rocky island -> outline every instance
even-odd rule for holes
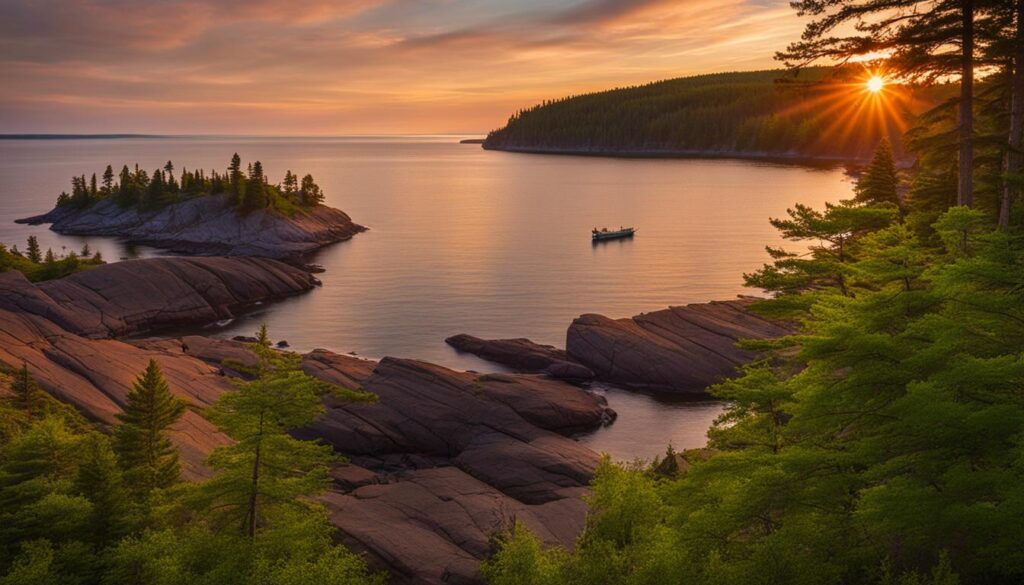
[[[108,166],[99,185],[95,173],[90,181],[84,176],[72,178],[72,194],[62,193],[55,208],[42,215],[21,219],[18,223],[51,224],[51,229],[61,234],[118,237],[132,243],[147,245],[185,254],[202,255],[256,256],[295,259],[330,244],[348,239],[367,228],[354,223],[345,212],[323,205],[323,193],[310,174],[300,180],[288,170],[282,184],[270,184],[258,160],[244,173],[236,153],[226,173],[183,170],[179,178],[175,177],[172,162],[150,174],[137,168],[133,172],[125,165],[116,181],[112,168]]]

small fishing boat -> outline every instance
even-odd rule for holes
[[[615,239],[632,237],[637,230],[632,227],[621,227],[617,230],[610,230],[606,227],[599,230],[595,227],[592,231],[592,241],[597,241]]]

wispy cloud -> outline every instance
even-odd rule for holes
[[[85,131],[312,133],[485,131],[501,124],[510,112],[545,98],[708,71],[772,66],[771,54],[800,33],[801,23],[784,3],[747,0],[35,0],[0,0],[0,117],[0,132]]]

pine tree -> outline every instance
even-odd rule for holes
[[[259,359],[259,376],[254,380],[237,382],[237,391],[224,394],[206,414],[220,429],[236,441],[232,444],[216,448],[207,463],[219,473],[203,486],[199,498],[216,524],[238,527],[245,536],[253,539],[263,527],[273,523],[276,510],[307,509],[306,498],[326,489],[327,463],[335,458],[331,446],[295,439],[288,431],[310,424],[323,409],[320,395],[330,391],[340,399],[370,400],[372,396],[335,387],[312,377],[301,370],[299,356],[271,350],[265,327],[261,327],[258,342],[249,346]]]
[[[973,203],[974,149],[974,71],[976,36],[976,13],[979,8],[987,8],[987,2],[968,0],[796,0],[790,4],[801,16],[810,16],[800,41],[792,43],[775,57],[793,68],[804,67],[818,60],[842,61],[877,50],[884,50],[890,55],[884,67],[894,76],[930,83],[947,76],[958,76],[961,81],[956,130],[958,137],[958,204],[970,207]]]
[[[102,192],[104,196],[108,196],[112,194],[113,188],[114,173],[111,165],[108,164],[103,174],[102,181]]]
[[[126,533],[127,492],[116,456],[107,437],[94,433],[86,439],[75,485],[77,492],[89,500],[92,505],[89,524],[92,534],[92,544],[100,550]]]
[[[300,201],[302,205],[311,207],[323,203],[324,196],[320,188],[315,182],[311,174],[307,174],[302,179],[300,191]]]
[[[137,379],[127,397],[123,412],[116,416],[123,423],[114,429],[115,449],[122,467],[134,490],[139,495],[144,497],[154,489],[165,488],[176,482],[179,476],[180,468],[177,450],[167,437],[168,430],[184,413],[186,406],[185,402],[171,394],[157,362],[151,359],[145,372]]]
[[[245,209],[252,210],[265,208],[268,203],[268,198],[266,192],[265,178],[263,174],[262,165],[260,161],[256,161],[251,168],[244,195],[243,206]]]
[[[242,193],[242,184],[243,176],[241,170],[241,159],[236,152],[232,158],[228,170],[229,196],[229,203],[233,205],[237,205],[241,203]]]
[[[297,193],[298,185],[298,178],[289,170],[287,170],[283,183],[283,194],[290,199],[294,199]]]
[[[888,203],[899,206],[901,203],[899,195],[899,175],[888,139],[884,138],[879,143],[871,162],[855,186],[855,201],[871,204]]]
[[[32,376],[25,361],[22,366],[13,376],[11,383],[11,401],[13,406],[24,412],[31,418],[42,416],[45,395]]]
[[[35,235],[28,236],[26,256],[32,262],[37,264],[41,263],[43,259],[38,241]]]

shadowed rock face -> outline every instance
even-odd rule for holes
[[[60,279],[32,285],[19,272],[0,273],[0,307],[46,318],[67,331],[88,337],[120,336],[170,326],[207,323],[233,317],[233,310],[255,303],[276,299],[310,290],[320,282],[307,272],[276,260],[238,257],[232,258],[209,257],[205,258],[156,258],[127,261],[104,265]]]
[[[0,273],[0,364],[15,369],[25,362],[42,387],[52,395],[72,405],[92,419],[105,424],[114,424],[133,382],[152,358],[159,362],[170,387],[193,406],[173,428],[173,438],[180,449],[186,477],[204,477],[210,472],[201,464],[212,449],[228,440],[196,412],[233,387],[216,366],[185,354],[179,341],[125,343],[114,339],[99,339],[173,325],[200,323],[230,317],[233,309],[249,304],[310,290],[316,281],[308,273],[275,260],[251,258],[157,258],[106,265],[59,280],[33,285],[17,272]]]
[[[486,340],[463,334],[447,338],[447,342],[457,349],[506,366],[516,371],[541,372],[553,378],[580,380],[595,378],[602,381],[630,386],[680,392],[703,393],[707,387],[737,373],[737,367],[754,359],[754,354],[737,346],[739,340],[778,337],[792,332],[787,325],[762,318],[747,309],[754,299],[745,298],[733,301],[720,301],[670,308],[625,319],[614,320],[598,314],[586,314],[574,320],[567,332],[566,350],[538,344],[526,339]]]
[[[131,242],[169,249],[181,253],[205,255],[258,256],[277,258],[299,257],[329,244],[348,239],[365,228],[356,224],[343,211],[320,205],[289,218],[263,209],[242,214],[227,204],[225,196],[205,196],[193,198],[155,211],[141,211],[135,208],[122,208],[111,200],[100,201],[88,208],[57,207],[46,214],[23,219],[18,222],[32,224],[51,223],[51,229],[61,234],[111,236],[123,238]]]
[[[706,387],[735,374],[737,367],[754,359],[754,353],[736,346],[738,340],[778,337],[793,332],[784,325],[765,319],[747,310],[753,298],[674,307],[625,319],[612,320],[601,315],[587,314],[575,319],[567,331],[566,351],[570,357],[593,370],[600,379],[615,383],[683,392],[703,392]]]
[[[364,388],[378,395],[377,403],[341,403],[328,400],[326,414],[299,436],[322,439],[353,458],[351,464],[337,471],[336,488],[324,498],[346,542],[390,569],[398,583],[480,583],[479,562],[488,555],[490,538],[514,518],[527,523],[545,542],[571,547],[585,522],[586,506],[581,498],[598,462],[597,455],[562,434],[604,425],[611,415],[601,398],[565,383],[529,375],[475,375],[413,360],[386,358],[378,363],[319,350],[306,355],[302,367],[313,375],[343,386]]]
[[[526,338],[510,339],[486,340],[465,334],[460,334],[448,338],[444,341],[461,352],[471,353],[486,360],[506,366],[516,371],[543,373],[553,378],[584,382],[594,379],[594,373],[588,368],[571,360],[565,351],[548,345],[539,345]]]

